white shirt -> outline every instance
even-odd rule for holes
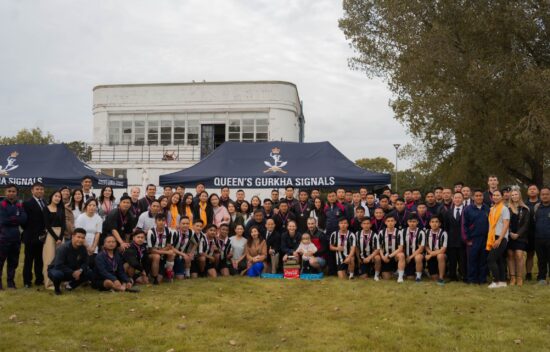
[[[83,228],[86,232],[86,245],[90,248],[93,244],[96,234],[102,232],[102,225],[103,221],[100,216],[96,212],[91,218],[85,213],[81,213],[78,217],[75,222],[75,228]],[[96,246],[94,253],[98,254],[98,249]]]
[[[150,212],[146,211],[139,216],[138,221],[136,227],[141,229],[145,232],[147,233],[151,228],[155,227],[155,217],[153,216],[154,217],[149,216]]]

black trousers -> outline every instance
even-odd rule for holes
[[[493,282],[506,282],[506,259],[507,239],[503,239],[499,247],[490,250],[487,258],[488,266],[493,277]]]
[[[2,286],[2,275],[3,271],[4,263],[7,262],[7,278],[8,286],[10,287],[14,286],[15,274],[17,266],[18,268],[20,249],[20,241],[8,241],[0,238],[0,289]]]
[[[467,282],[467,272],[466,249],[464,245],[460,247],[452,248],[447,248],[446,252],[448,261],[448,268],[449,278],[454,281],[458,281],[459,277],[457,273],[457,269],[459,270],[461,279]]]
[[[33,265],[34,267],[35,285],[41,285],[44,283],[43,268],[43,259],[42,255],[43,249],[43,243],[35,243],[25,244],[25,248],[24,253],[25,255],[23,271],[23,280],[25,285],[31,285],[33,277]]]
[[[549,271],[550,261],[550,239],[535,239],[535,248],[537,257],[538,267],[538,273],[537,280],[546,280]]]

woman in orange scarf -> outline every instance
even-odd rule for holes
[[[504,203],[501,191],[493,191],[492,199],[494,204],[491,208],[489,215],[489,230],[486,248],[489,252],[487,259],[489,268],[493,277],[493,281],[488,288],[499,288],[507,286],[506,279],[506,273],[505,269],[506,265],[505,255],[507,246],[509,230],[510,212]]]

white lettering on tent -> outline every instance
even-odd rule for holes
[[[0,180],[0,185],[14,184],[20,186],[30,186],[36,182],[43,182],[41,177],[35,178],[13,178],[1,177]]]

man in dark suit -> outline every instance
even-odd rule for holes
[[[33,184],[31,189],[32,197],[24,202],[23,206],[27,216],[27,222],[23,228],[22,239],[25,246],[24,254],[25,254],[23,273],[23,279],[25,288],[31,288],[33,276],[32,270],[34,264],[35,286],[43,285],[44,280],[43,273],[43,261],[42,257],[43,243],[40,238],[45,232],[44,213],[43,211],[47,205],[43,198],[44,194],[44,187],[42,183],[37,182]]]
[[[448,236],[448,244],[446,252],[448,259],[449,280],[458,281],[457,269],[457,265],[463,280],[467,282],[466,259],[466,240],[463,226],[464,216],[464,207],[463,203],[464,199],[462,193],[456,192],[453,196],[452,203],[447,212],[443,212],[445,230]]]
[[[139,205],[140,210],[140,214],[149,211],[149,207],[152,201],[156,199],[155,197],[156,193],[156,186],[153,184],[149,184],[146,188],[146,193],[144,197],[140,199],[138,203]]]

